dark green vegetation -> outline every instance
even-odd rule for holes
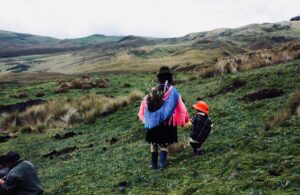
[[[149,169],[150,155],[149,146],[144,143],[144,134],[143,125],[136,119],[140,101],[120,109],[115,113],[99,119],[93,124],[67,129],[59,133],[74,132],[74,136],[67,139],[55,139],[56,130],[38,134],[23,134],[0,145],[0,154],[15,149],[26,159],[31,160],[39,169],[39,173],[47,192],[51,194],[116,194],[121,192],[118,186],[121,182],[126,183],[125,193],[142,194],[159,194],[163,193],[186,194],[247,193],[251,194],[272,193],[289,194],[299,192],[300,186],[300,123],[296,115],[267,131],[264,130],[264,121],[289,105],[288,100],[294,91],[300,88],[300,60],[296,60],[283,64],[275,65],[244,72],[185,82],[177,86],[185,101],[191,115],[193,112],[190,106],[201,96],[210,106],[210,114],[214,123],[214,129],[204,146],[205,154],[198,158],[193,157],[190,146],[180,153],[170,155],[168,159],[168,168],[163,171],[154,171]],[[126,94],[133,89],[139,89],[145,91],[150,86],[151,80],[156,78],[155,74],[111,74],[106,77],[110,79],[110,87],[105,89],[92,89],[91,92],[116,96]],[[84,92],[73,89],[68,94],[54,94],[53,89],[56,82],[29,84],[18,89],[18,85],[7,84],[7,88],[1,91],[0,104],[16,103],[23,100],[9,98],[8,93],[12,92],[26,91],[31,99],[36,92],[42,88],[45,93],[44,99],[64,98],[69,97],[77,98]],[[262,90],[275,88],[284,92],[280,95],[271,99],[264,99],[253,101],[244,101],[243,96]],[[178,128],[180,141],[186,141],[189,134],[189,128]],[[176,75],[178,79],[185,79],[192,75],[180,73]],[[132,86],[128,88],[124,88],[125,81]],[[42,157],[52,152],[52,157]]]

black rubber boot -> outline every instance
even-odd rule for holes
[[[151,153],[152,157],[151,168],[156,170],[157,168],[158,170],[158,152],[153,152]]]
[[[160,161],[159,166],[160,164],[160,170],[161,170],[165,169],[166,165],[166,161],[168,152],[167,152],[163,150],[161,150],[160,153]]]
[[[201,147],[201,144],[200,143],[196,143],[190,142],[191,147],[192,145],[194,155],[197,155],[198,151],[198,149],[202,148]]]

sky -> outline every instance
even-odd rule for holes
[[[0,29],[9,31],[56,37],[59,38],[73,38],[82,37],[94,34],[115,35],[131,35],[157,37],[176,37],[183,36],[189,33],[211,30],[218,28],[233,28],[255,23],[275,22],[286,21],[295,16],[300,15],[300,9],[299,0],[196,0],[0,0]]]

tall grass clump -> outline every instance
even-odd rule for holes
[[[297,114],[299,119],[300,119],[300,90],[298,90],[292,94],[288,101],[288,105],[287,109],[283,110],[280,112],[272,116],[268,119],[265,121],[265,125],[264,128],[266,131],[269,130],[278,125],[284,121],[289,120],[293,114]]]
[[[289,120],[291,117],[291,113],[288,111],[282,111],[278,113],[271,117],[265,121],[264,126],[265,131],[267,131],[278,125],[284,121]]]
[[[69,127],[81,123],[91,123],[95,122],[97,118],[107,115],[114,112],[118,109],[131,103],[143,97],[142,93],[138,91],[132,91],[128,96],[122,97],[111,98],[94,94],[90,94],[82,96],[78,99],[72,100],[69,99],[65,100],[55,100],[46,102],[46,103],[31,107],[23,112],[17,113],[7,114],[4,119],[1,125],[2,128],[9,131],[19,132],[23,132],[25,128],[27,133],[29,131],[36,132],[47,129],[57,129]],[[40,128],[45,127],[47,128]]]
[[[300,90],[297,90],[291,97],[289,100],[289,106],[292,113],[294,113],[298,112],[300,105]]]
[[[234,73],[240,71],[244,71],[265,66],[286,62],[286,61],[300,58],[300,42],[291,42],[279,47],[267,50],[267,49],[249,52],[243,54],[239,54],[235,56],[224,57],[223,59],[219,59],[214,66],[215,67],[214,74],[217,75],[227,73]]]

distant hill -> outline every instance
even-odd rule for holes
[[[151,71],[162,65],[172,66],[176,69],[187,70],[207,66],[215,63],[217,59],[238,54],[261,49],[269,49],[288,42],[300,41],[300,21],[286,21],[284,22],[274,23],[254,24],[232,29],[227,28],[188,34],[182,37],[168,38],[156,38],[136,36],[109,36],[97,34],[81,38],[71,39],[59,39],[34,35],[0,31],[0,55],[3,59],[0,62],[0,70],[3,72],[10,72],[17,67],[17,71],[40,71],[53,72],[74,73],[102,71],[121,71],[125,70],[140,71]],[[43,56],[32,56],[31,55],[43,54]],[[33,57],[27,58],[24,56],[31,56]]]
[[[44,54],[78,50],[93,46],[98,44],[109,43],[115,43],[119,41],[119,40],[123,38],[122,36],[108,36],[95,34],[87,37],[71,39],[63,39],[63,40],[55,38],[28,34],[17,33],[5,31],[0,31],[0,57],[12,57],[24,55]]]

